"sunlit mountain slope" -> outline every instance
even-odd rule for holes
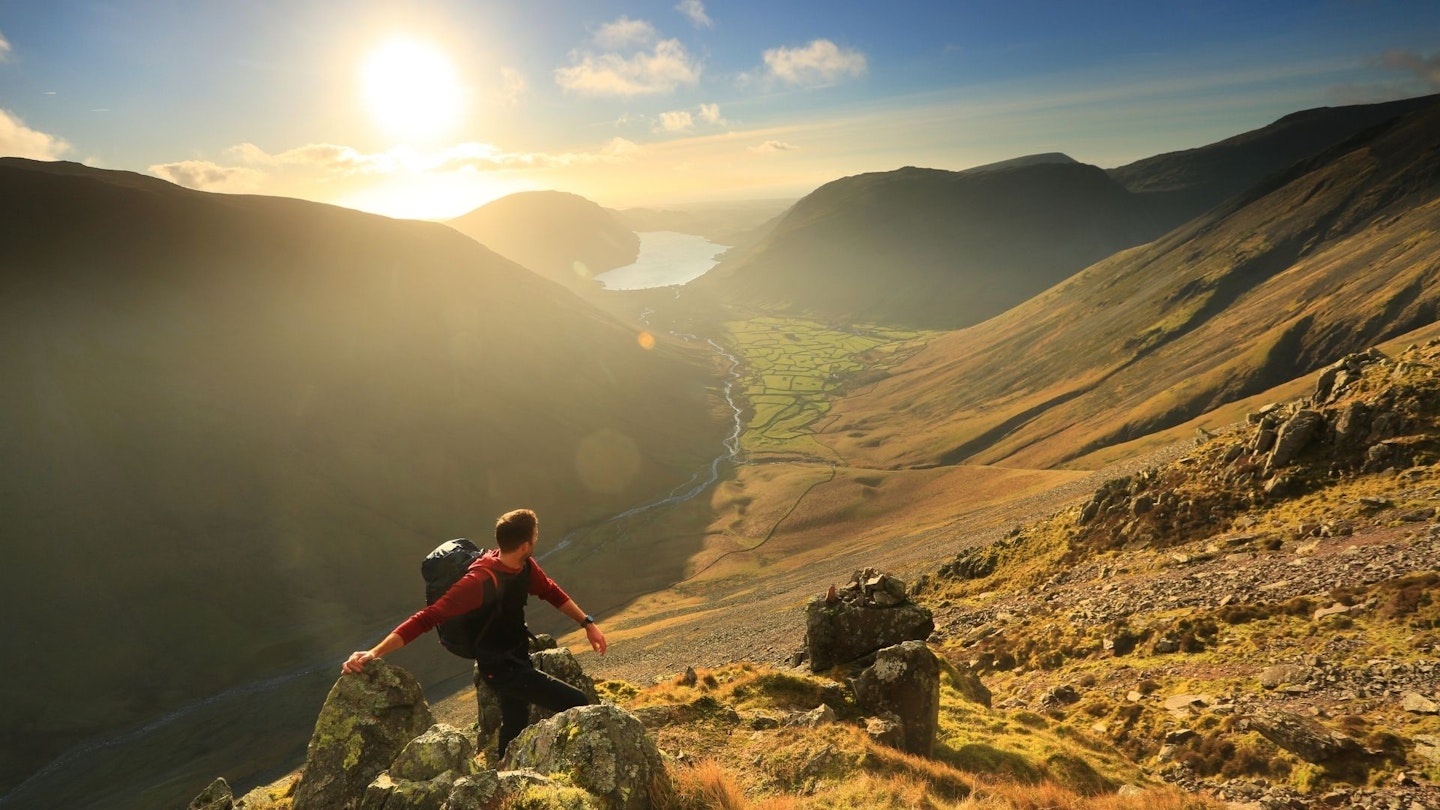
[[[1440,291],[1440,107],[1431,106],[1304,163],[1154,243],[1115,255],[989,322],[939,338],[863,396],[840,402],[822,440],[853,464],[883,467],[993,461],[1028,467],[1055,465],[1100,447],[1173,425],[1435,320]]]

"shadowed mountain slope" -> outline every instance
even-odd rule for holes
[[[919,466],[965,462],[1046,466],[1195,417],[1223,403],[1257,392],[1435,320],[1440,293],[1440,106],[1432,105],[1306,162],[1160,240],[1104,260],[1023,305],[978,326],[940,337],[867,393],[839,402],[823,440],[855,466]]]
[[[1440,96],[1431,96],[1374,104],[1316,108],[1287,115],[1265,127],[1198,148],[1162,154],[1109,170],[1109,175],[1131,191],[1144,195],[1176,227],[1246,190],[1268,176],[1334,146],[1370,128],[1434,104]]]
[[[557,191],[536,191],[509,195],[452,220],[448,224],[504,256],[550,279],[576,289],[592,289],[595,275],[635,262],[639,252],[639,238],[611,212],[580,196]]]
[[[935,328],[954,328],[977,323],[1023,301],[1100,258],[1149,239],[1163,231],[1137,198],[1097,168],[1054,155],[962,172],[915,168],[849,177],[825,185],[797,203],[762,242],[746,251],[737,251],[692,285],[734,302],[843,322],[871,322]]]
[[[364,643],[420,604],[418,558],[440,541],[462,534],[486,541],[497,513],[522,505],[540,510],[549,540],[681,484],[714,455],[721,431],[710,415],[709,369],[672,346],[641,350],[632,331],[442,224],[392,220],[298,200],[206,194],[131,174],[5,158],[0,163],[0,437],[5,463],[0,476],[0,612],[12,619],[6,642],[16,657],[0,679],[0,786],[7,787],[69,742]]]

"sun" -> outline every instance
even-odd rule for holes
[[[451,133],[463,118],[466,96],[454,64],[442,49],[427,41],[398,37],[388,41],[372,52],[363,65],[361,84],[365,104],[375,124],[390,137],[420,141],[442,138]]]

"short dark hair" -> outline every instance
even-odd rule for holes
[[[516,509],[501,515],[497,520],[495,528],[495,539],[502,552],[511,552],[533,538],[538,527],[538,518],[535,512],[529,509]]]

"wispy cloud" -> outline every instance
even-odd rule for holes
[[[506,106],[514,107],[518,104],[520,99],[529,89],[528,81],[520,71],[513,68],[506,67],[501,69],[501,86],[499,94],[500,101]]]
[[[686,110],[675,110],[661,113],[659,121],[654,127],[654,131],[667,133],[688,132],[696,127],[697,122],[709,126],[725,126],[729,123],[721,116],[718,104],[700,104],[693,112]]]
[[[864,54],[855,49],[843,49],[828,39],[818,39],[801,48],[776,48],[765,51],[763,58],[769,76],[784,83],[797,86],[812,87],[832,85],[844,79],[862,76],[867,72],[867,60]]]
[[[210,161],[188,160],[171,163],[151,165],[148,169],[152,174],[169,181],[193,189],[216,192],[245,192],[259,190],[265,178],[264,172],[242,167],[225,167]]]
[[[760,144],[749,148],[751,152],[764,153],[769,153],[798,150],[799,147],[783,141],[777,140],[768,140]]]
[[[687,17],[697,28],[713,28],[713,22],[706,12],[702,0],[683,0],[674,7]]]
[[[0,154],[42,160],[58,160],[72,148],[64,139],[28,127],[23,120],[0,108]]]
[[[3,34],[3,32],[0,32],[0,63],[8,61],[11,55],[12,49],[10,44]]]
[[[618,53],[571,52],[572,65],[556,70],[556,81],[562,88],[584,94],[603,96],[629,96],[650,95],[670,92],[682,85],[694,85],[699,81],[701,64],[690,55],[678,40],[668,39],[656,43],[653,50],[637,52],[627,57]]]
[[[231,192],[260,190],[282,177],[290,181],[403,175],[418,175],[534,169],[551,169],[619,163],[633,159],[643,151],[637,144],[618,137],[593,150],[555,153],[508,152],[488,143],[465,142],[440,150],[424,152],[403,146],[376,153],[366,153],[347,146],[325,143],[309,144],[273,154],[252,143],[243,143],[226,150],[232,166],[204,160],[187,160],[149,166],[149,171],[159,177],[194,189]]]
[[[1411,73],[1432,90],[1440,90],[1440,52],[1425,56],[1411,51],[1401,50],[1392,50],[1385,53],[1381,59],[1381,65],[1389,69]]]
[[[659,129],[665,132],[681,132],[693,129],[694,125],[694,117],[687,111],[672,111],[661,113]]]
[[[657,39],[658,35],[653,25],[647,21],[631,19],[627,17],[621,17],[615,21],[605,24],[595,33],[593,38],[596,45],[603,49],[617,50],[645,45]]]

